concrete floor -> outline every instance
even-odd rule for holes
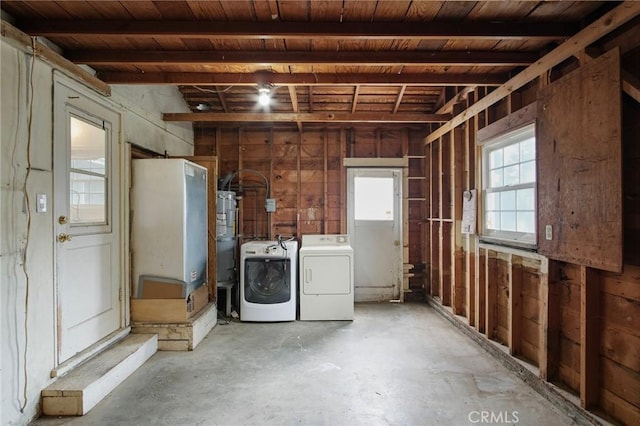
[[[357,304],[354,322],[231,323],[217,326],[193,352],[159,352],[122,384],[85,417],[68,419],[42,418],[35,423],[42,425],[217,425],[457,425],[490,423],[531,425],[544,424],[574,424],[570,418],[537,393],[425,304]]]

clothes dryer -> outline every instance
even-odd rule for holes
[[[303,235],[300,253],[300,289],[299,293],[300,303],[300,320],[354,320],[354,273],[353,250],[350,244],[348,235]]]

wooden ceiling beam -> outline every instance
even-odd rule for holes
[[[351,51],[200,51],[125,50],[72,50],[65,52],[65,57],[76,63],[91,65],[121,65],[126,64],[149,65],[266,65],[369,65],[373,66],[392,65],[458,65],[481,66],[510,66],[529,65],[538,59],[539,55],[535,52],[510,51]]]
[[[50,37],[99,37],[174,38],[258,39],[344,39],[367,40],[377,39],[390,40],[398,39],[409,40],[476,39],[495,40],[562,39],[574,34],[579,28],[576,23],[544,22],[492,22],[472,21],[452,23],[448,22],[285,22],[278,21],[266,22],[197,21],[169,20],[125,20],[91,19],[83,20],[34,19],[18,21],[18,26],[27,34]]]
[[[507,74],[429,73],[409,74],[374,73],[346,73],[342,74],[324,73],[301,73],[291,74],[264,72],[250,73],[209,73],[199,72],[185,73],[177,72],[167,73],[151,72],[147,73],[137,72],[98,72],[98,77],[103,81],[110,84],[167,85],[187,85],[210,86],[214,85],[253,86],[257,84],[290,85],[325,86],[353,86],[355,81],[364,86],[371,85],[400,86],[404,85],[415,86],[453,86],[464,85],[487,86],[498,86],[508,80]]]
[[[640,2],[626,1],[598,19],[545,55],[533,64],[525,69],[484,97],[427,136],[424,141],[426,145],[435,141],[456,127],[504,98],[518,89],[542,75],[548,70],[595,42],[604,36],[637,16],[640,16]]]
[[[452,116],[448,114],[425,114],[413,113],[399,114],[368,112],[364,113],[344,113],[333,112],[329,113],[163,113],[163,121],[210,122],[289,122],[328,123],[332,122],[359,123],[439,123],[448,121]]]

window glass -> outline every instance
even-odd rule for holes
[[[393,220],[394,216],[393,206],[394,202],[394,197],[393,178],[362,177],[355,177],[354,182],[354,212],[355,220],[368,220],[372,221],[387,220]]]
[[[107,141],[107,133],[105,129],[71,115],[70,120],[70,196],[69,200],[70,206],[70,224],[99,224],[106,223],[106,199],[107,177],[106,171]]]

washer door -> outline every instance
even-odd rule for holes
[[[244,282],[244,297],[247,302],[263,304],[272,304],[288,302],[291,298],[291,286],[290,259],[254,258],[245,259]]]

